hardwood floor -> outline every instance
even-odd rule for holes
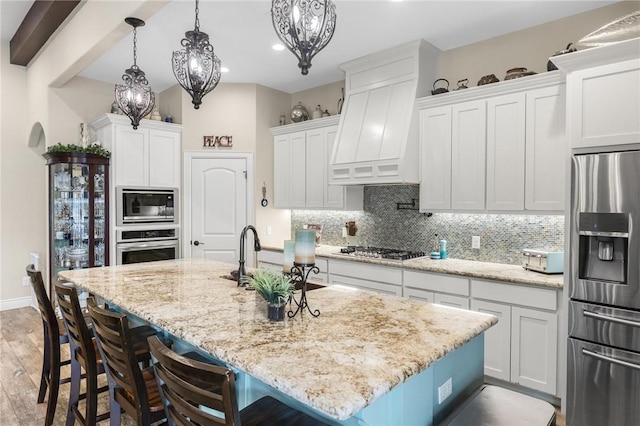
[[[42,324],[39,313],[34,309],[30,307],[0,312],[0,426],[43,426],[47,403],[37,404],[37,396],[42,364],[43,346]],[[69,389],[69,384],[60,385],[60,391],[53,425],[65,426]],[[99,402],[98,413],[108,412],[108,396],[104,394],[99,396]],[[122,416],[122,426],[135,426],[135,421],[126,415]],[[69,366],[62,368],[61,377],[69,377]],[[65,347],[62,355],[62,359],[68,359],[69,354]],[[109,425],[109,419],[98,424]],[[107,384],[104,380],[99,385]]]
[[[0,312],[0,426],[39,426],[43,424],[46,411],[46,403],[37,404],[37,395],[41,369],[43,348],[42,324],[39,314],[35,309],[29,307]],[[56,426],[65,424],[68,399],[69,384],[61,385],[54,423]],[[108,400],[106,395],[100,395],[98,413],[106,412],[108,408]],[[124,413],[122,420],[122,426],[135,426],[135,421]],[[566,426],[565,418],[558,410],[557,426]],[[63,367],[61,376],[65,377],[69,375],[68,367]],[[68,353],[62,352],[63,359],[68,359]],[[99,423],[106,426],[109,420]]]

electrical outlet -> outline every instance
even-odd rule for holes
[[[266,229],[266,235],[270,236],[271,234],[272,236],[272,228],[271,226],[267,226]]]
[[[452,378],[448,378],[438,389],[438,404],[442,404],[452,393]]]
[[[22,285],[25,286],[29,286],[31,285],[31,281],[29,276],[23,276],[22,281]]]
[[[472,236],[472,249],[480,249],[480,236]]]

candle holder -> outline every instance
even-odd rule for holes
[[[294,262],[294,266],[291,268],[290,275],[295,286],[296,282],[301,284],[301,294],[299,302],[292,296],[290,300],[293,300],[297,307],[294,312],[292,309],[287,314],[290,319],[294,317],[305,309],[313,316],[317,318],[320,314],[320,311],[316,309],[312,311],[308,304],[306,295],[307,291],[307,281],[308,277],[311,273],[318,274],[320,269],[312,263],[310,264],[306,264]]]

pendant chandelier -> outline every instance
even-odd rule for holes
[[[124,21],[133,27],[133,64],[130,68],[126,69],[122,77],[124,84],[115,84],[115,99],[118,105],[125,115],[129,117],[133,128],[137,129],[141,119],[149,114],[152,110],[155,104],[155,96],[149,85],[144,72],[136,65],[137,57],[137,27],[144,26],[145,22],[137,18],[129,17]]]
[[[335,6],[331,0],[272,0],[272,6],[271,10],[273,26],[279,38],[298,59],[302,74],[307,75],[310,67],[312,58],[328,44],[334,34],[336,19],[336,13]]]
[[[179,83],[185,91],[191,95],[193,104],[195,109],[199,109],[202,102],[202,98],[216,87],[220,79],[221,67],[221,63],[218,57],[214,53],[213,47],[209,42],[209,35],[199,30],[199,0],[196,0],[195,15],[195,26],[193,31],[186,31],[185,38],[181,40],[182,50],[174,51],[172,57],[172,66],[174,74]]]

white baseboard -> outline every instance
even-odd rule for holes
[[[4,311],[7,310],[20,308],[25,307],[32,306],[32,299],[29,295],[25,297],[22,297],[10,299],[0,300],[0,311]]]

